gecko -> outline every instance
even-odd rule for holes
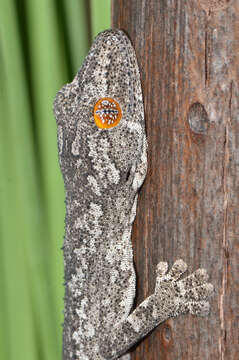
[[[96,38],[85,60],[72,82],[66,85],[57,93],[54,103],[54,113],[56,117],[59,161],[64,181],[66,200],[65,233],[64,244],[65,290],[64,325],[63,334],[63,360],[96,360],[131,359],[128,350],[160,323],[169,318],[188,313],[195,315],[207,315],[209,311],[209,298],[213,292],[213,285],[208,282],[208,275],[205,269],[199,269],[186,277],[181,277],[188,267],[182,259],[176,260],[170,270],[167,262],[159,262],[155,270],[155,291],[133,310],[136,286],[136,281],[131,240],[131,230],[136,214],[138,192],[145,178],[147,170],[147,143],[145,127],[143,100],[139,70],[134,49],[127,35],[120,29],[102,31]]]

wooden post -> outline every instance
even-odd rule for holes
[[[137,215],[133,231],[133,242],[137,275],[137,305],[154,290],[155,266],[159,260],[165,260],[172,264],[175,259],[182,258],[188,263],[190,272],[201,266],[207,268],[217,292],[212,301],[211,313],[208,318],[195,318],[191,316],[185,316],[165,322],[137,345],[132,353],[132,360],[198,360],[205,359],[235,360],[239,358],[239,154],[239,0],[230,1],[218,0],[112,0],[112,26],[125,30],[134,45],[140,68],[144,97],[148,143],[148,175],[139,195]]]

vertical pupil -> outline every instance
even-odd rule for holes
[[[104,99],[99,99],[96,103],[94,109],[94,118],[96,125],[100,128],[106,128],[104,129],[110,128],[116,126],[119,122],[121,118],[122,115],[120,106],[117,101],[111,98],[102,98]]]

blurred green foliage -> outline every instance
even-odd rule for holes
[[[70,82],[83,60],[95,35],[110,26],[110,0],[0,0],[0,199],[1,203],[0,210],[0,360],[61,360],[61,352],[63,312],[63,255],[60,249],[63,243],[64,225],[64,194],[63,183],[58,164],[56,140],[56,127],[52,109],[53,101],[56,93],[65,83]]]

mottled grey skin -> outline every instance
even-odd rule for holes
[[[60,164],[64,180],[66,195],[66,212],[64,249],[65,271],[65,310],[63,355],[65,360],[75,359],[90,360],[117,359],[135,343],[161,322],[170,317],[189,312],[193,314],[207,314],[209,309],[208,298],[212,292],[212,285],[207,283],[207,275],[204,269],[198,270],[192,275],[183,280],[179,280],[187,265],[180,259],[175,263],[171,271],[167,274],[167,263],[159,263],[157,268],[155,292],[130,314],[135,294],[135,274],[133,264],[132,246],[130,238],[132,225],[136,214],[137,193],[145,177],[147,167],[145,126],[142,95],[139,72],[133,47],[125,34],[119,30],[108,30],[98,35],[73,82],[63,87],[58,93],[55,100],[54,109],[58,127],[58,143]],[[120,123],[115,127],[107,130],[98,128],[94,122],[93,109],[96,102],[102,97],[111,97],[119,103],[123,114]],[[127,355],[121,358],[129,359]]]

